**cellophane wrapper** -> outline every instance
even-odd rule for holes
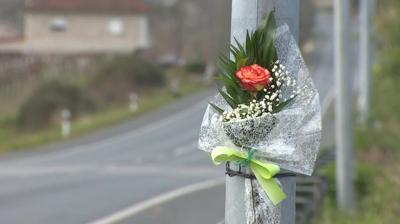
[[[321,135],[321,117],[319,96],[295,40],[291,34],[288,26],[284,25],[276,29],[276,46],[279,62],[285,66],[292,80],[296,80],[298,86],[308,88],[302,94],[298,94],[296,98],[280,112],[264,117],[258,117],[241,121],[229,122],[223,122],[219,120],[220,114],[210,106],[207,107],[201,126],[198,148],[208,153],[218,146],[224,146],[241,153],[247,155],[251,148],[257,149],[253,157],[261,162],[277,164],[282,169],[307,175],[312,174],[317,156]],[[274,220],[281,216],[275,213],[280,211],[279,205],[271,208],[271,203],[258,183],[249,185],[250,180],[246,180],[246,190],[245,197],[248,223],[263,223],[259,221],[272,217],[260,217],[265,215],[275,217]],[[226,102],[221,95],[217,94],[212,102],[225,111],[232,111],[232,109]],[[293,89],[282,89],[283,98],[290,98]],[[269,215],[264,213],[272,208],[274,208]],[[276,220],[267,223],[280,223]],[[258,209],[260,214],[253,213]],[[253,202],[257,201],[256,206]]]

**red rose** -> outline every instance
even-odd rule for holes
[[[236,75],[240,80],[241,85],[246,89],[253,92],[262,90],[265,86],[270,84],[271,83],[270,79],[271,75],[268,69],[262,67],[256,64],[251,65],[243,67],[238,71],[237,70]]]

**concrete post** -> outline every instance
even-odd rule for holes
[[[138,94],[134,92],[133,92],[129,94],[130,104],[130,108],[131,112],[136,112],[138,109]]]
[[[65,139],[66,138],[70,136],[71,128],[70,122],[71,114],[70,110],[66,109],[63,109],[62,112],[62,129],[61,127],[62,135]]]
[[[174,96],[180,96],[180,83],[179,79],[172,79],[171,82],[171,91]]]
[[[299,5],[299,1],[287,0],[232,0],[232,7],[231,34],[231,43],[235,43],[233,38],[235,37],[240,43],[243,43],[245,39],[246,30],[255,30],[264,20],[270,11],[275,10],[275,17],[277,22],[277,26],[288,24],[293,35],[298,42]],[[245,179],[241,177],[231,177],[227,176],[226,185],[226,196],[225,219],[225,224],[242,224],[246,223],[244,195],[243,197],[245,190]],[[285,177],[279,179],[282,184],[285,193],[287,197],[282,203],[282,207],[281,224],[295,224],[295,177]],[[231,169],[235,170],[237,167],[231,165]]]
[[[336,177],[337,199],[340,207],[348,211],[354,210],[354,175],[353,136],[352,100],[353,92],[351,83],[352,75],[348,73],[350,71],[348,62],[349,58],[350,22],[350,0],[334,0],[334,66],[336,93],[335,108],[336,150]]]

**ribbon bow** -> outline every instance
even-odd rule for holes
[[[280,168],[278,165],[266,163],[263,163],[258,160],[251,158],[249,163],[252,170],[255,176],[264,190],[265,192],[272,202],[275,205],[279,204],[282,200],[286,198],[286,195],[273,178],[273,176],[280,172]],[[248,161],[249,157],[243,154],[237,152],[225,147],[220,146],[215,148],[211,153],[212,160],[215,165],[218,165],[224,162],[233,161]]]

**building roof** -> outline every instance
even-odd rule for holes
[[[146,4],[138,0],[27,0],[25,7],[28,11],[69,11],[76,12],[74,11],[93,12],[131,12],[148,13],[150,9],[149,5]]]

